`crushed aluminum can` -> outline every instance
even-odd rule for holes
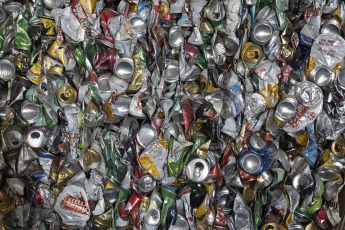
[[[121,58],[117,59],[114,68],[114,74],[115,72],[117,76],[122,79],[128,79],[132,77],[134,70],[134,66],[133,59],[130,57],[123,57],[125,58]]]
[[[3,135],[4,137],[5,143],[7,147],[11,149],[15,149],[19,148],[22,144],[24,140],[24,138],[21,132],[21,130],[16,127],[10,127],[8,128],[7,128]]]
[[[263,163],[261,157],[255,153],[251,152],[246,152],[241,155],[238,162],[239,167],[243,170],[249,174],[253,175],[257,175],[261,173],[263,170]]]
[[[138,144],[142,147],[145,148],[152,142],[157,139],[157,136],[156,131],[152,126],[148,125],[143,125],[139,130],[136,137],[137,137]]]
[[[147,211],[144,217],[145,227],[145,229],[152,230],[154,230],[158,228],[160,221],[160,210],[158,209],[151,209]]]
[[[39,148],[43,146],[45,144],[46,140],[46,132],[42,129],[37,128],[33,128],[28,131],[26,139],[26,142],[30,147],[35,148]]]
[[[205,160],[201,159],[194,159],[187,164],[186,169],[186,175],[191,181],[196,182],[200,182],[204,181],[208,177],[210,170],[209,165]]]
[[[145,175],[141,177],[138,182],[138,187],[140,191],[145,192],[150,192],[155,188],[156,184],[156,182],[154,178],[150,175]]]
[[[6,81],[7,81],[13,78],[15,74],[15,69],[16,71],[15,65],[9,60],[3,59],[1,60],[0,61],[0,79]]]
[[[21,116],[30,124],[32,124],[38,121],[39,118],[41,113],[40,107],[35,104],[28,101],[25,104],[25,101],[22,105],[21,110]]]
[[[271,25],[269,21],[264,20],[255,24],[255,25],[252,29],[251,34],[251,38],[256,44],[260,45],[264,45],[268,43],[271,38],[273,34],[274,29],[272,25]]]

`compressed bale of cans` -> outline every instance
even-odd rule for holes
[[[2,0],[0,10],[0,219],[2,229],[63,230],[79,229],[92,230],[127,229],[148,230],[162,229],[171,230],[225,230],[299,230],[340,229],[344,216],[340,211],[344,206],[343,197],[345,158],[345,48],[345,2],[337,0],[91,0]]]

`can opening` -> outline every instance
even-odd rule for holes
[[[36,139],[40,138],[40,133],[38,132],[33,132],[32,134],[31,132],[31,137],[32,139]]]
[[[202,170],[203,172],[204,166],[202,163],[198,162],[194,165],[194,166],[196,174],[200,174],[201,172]]]

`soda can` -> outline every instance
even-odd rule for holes
[[[294,86],[295,92],[295,96],[298,102],[304,106],[306,106],[310,107],[319,103],[322,99],[323,95],[321,89],[313,83],[311,82],[304,82],[301,84],[297,84]]]
[[[292,98],[287,97],[280,103],[279,103],[275,112],[275,119],[281,122],[286,122],[290,120],[295,115],[297,106],[297,101]]]
[[[169,31],[169,37],[168,42],[171,47],[179,49],[183,43],[184,42],[184,38],[182,28],[179,26],[172,26]]]
[[[57,98],[59,103],[61,107],[64,107],[75,102],[76,102],[77,98],[77,93],[76,89],[69,85],[64,85],[58,89],[56,93]]]
[[[310,73],[309,77],[310,81],[314,83],[318,86],[320,87],[332,85],[335,79],[335,75],[333,71],[327,67],[325,66],[321,66],[313,69]]]
[[[255,25],[252,29],[251,38],[255,43],[259,45],[263,45],[267,44],[270,40],[273,34],[274,30],[273,26],[271,25],[269,21],[265,20],[264,20],[255,24]]]
[[[158,138],[156,130],[151,126],[147,124],[141,127],[136,135],[138,144],[143,148],[145,148],[151,143]]]
[[[40,81],[37,86],[37,91],[47,98],[48,99],[54,97],[55,94],[57,90],[57,86],[55,81],[51,78],[49,78],[45,76],[43,76],[40,80]]]
[[[41,113],[40,107],[38,106],[34,103],[28,102],[30,101],[26,101],[22,103],[21,112],[21,116],[30,124],[32,124],[38,121],[39,118]]]
[[[116,60],[116,62],[114,66],[114,73],[120,78],[126,80],[132,77],[132,76],[134,72],[134,63],[132,58],[130,57],[124,57]]]
[[[144,217],[145,227],[146,230],[154,230],[158,228],[160,221],[160,210],[158,209],[151,209],[147,211]]]
[[[312,184],[313,184],[313,179],[311,178],[311,174],[303,173],[295,176],[292,181],[292,185],[295,190],[299,191],[303,191],[303,189],[304,189]]]
[[[339,21],[334,17],[331,18],[327,20],[322,24],[321,31],[322,34],[340,34],[341,25]]]
[[[7,128],[5,132],[4,131],[4,136],[5,144],[6,144],[8,148],[12,149],[16,149],[21,147],[24,138],[21,132],[16,126],[12,126],[12,127]]]
[[[202,159],[194,159],[187,164],[186,169],[186,175],[190,180],[194,182],[199,183],[207,179],[208,175],[210,172],[209,164],[204,160]]]
[[[243,207],[238,207],[235,211],[234,225],[235,225],[236,230],[245,230],[250,229],[251,221],[251,214],[249,210],[247,208]]]
[[[248,152],[242,154],[239,159],[238,164],[241,169],[247,173],[251,175],[256,175],[260,174],[263,170],[263,162],[260,156],[257,154],[253,152],[248,151]]]
[[[15,74],[16,69],[14,63],[6,59],[2,59],[1,61],[0,59],[0,79],[4,81],[7,81],[13,78]]]
[[[259,153],[264,151],[268,149],[268,145],[267,141],[263,139],[260,133],[261,132],[254,132],[251,136],[249,140],[250,147],[255,151],[259,152]]]
[[[150,192],[154,189],[156,185],[156,180],[150,175],[149,174],[142,176],[138,181],[138,187],[140,191],[145,192]]]
[[[34,129],[29,130],[27,134],[26,141],[26,142],[30,147],[34,148],[38,148],[42,147],[45,143],[46,141],[46,137],[45,139],[46,132],[42,129],[36,128],[32,128]]]
[[[176,60],[171,60],[168,65],[168,67],[164,70],[163,74],[164,74],[165,81],[169,83],[173,83],[179,80],[179,62]]]
[[[51,9],[57,8],[61,8],[65,5],[65,1],[63,0],[43,0],[44,5],[48,8]]]

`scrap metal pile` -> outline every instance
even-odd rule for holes
[[[0,219],[3,229],[80,229],[105,230],[110,229],[177,230],[222,229],[243,230],[313,230],[337,227],[343,218],[339,210],[339,194],[344,185],[345,143],[343,132],[345,128],[345,42],[344,37],[345,3],[336,0],[74,0],[0,0],[0,118],[1,122],[0,183]]]

